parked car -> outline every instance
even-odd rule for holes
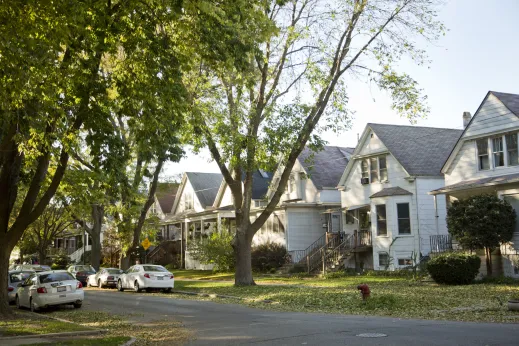
[[[16,304],[18,308],[27,307],[34,311],[51,306],[68,304],[72,304],[76,308],[80,308],[84,299],[84,293],[82,284],[77,280],[68,272],[63,270],[53,271],[37,272],[30,275],[24,282],[19,284],[19,288],[16,294]]]
[[[132,289],[138,292],[144,289],[163,289],[167,292],[170,292],[174,286],[174,275],[162,266],[158,265],[142,264],[144,265],[135,265],[131,267],[118,278],[117,285],[118,291],[124,291],[124,289]]]
[[[88,277],[89,276],[96,273],[95,269],[90,265],[72,265],[66,270],[70,273],[79,281],[85,286],[87,285],[87,281]]]
[[[30,271],[39,272],[51,270],[50,266],[35,264],[24,264],[22,265],[16,265],[13,270],[16,271]]]
[[[115,287],[117,283],[119,277],[123,272],[123,270],[116,268],[104,268],[99,271],[95,274],[88,276],[87,282],[87,286],[97,286],[102,289],[104,286],[111,286]]]
[[[31,274],[36,273],[33,271],[9,271],[8,274],[8,297],[9,303],[14,303],[16,298],[16,294],[18,290],[18,285],[22,282],[26,280]]]

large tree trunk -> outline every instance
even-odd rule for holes
[[[0,287],[3,289],[0,289],[0,319],[8,319],[11,315],[11,311],[8,305],[8,293],[7,289],[8,283],[8,274],[9,262],[10,254],[12,249],[7,243],[7,237],[2,235],[5,234],[4,230],[0,230],[1,233],[0,238]]]
[[[92,207],[92,213],[93,225],[90,231],[90,235],[92,240],[91,253],[90,261],[92,266],[97,270],[99,269],[101,262],[101,240],[100,238],[102,229],[104,214],[104,206],[93,204]]]
[[[253,236],[250,236],[251,233],[250,226],[244,225],[237,225],[237,231],[233,243],[233,247],[235,255],[235,286],[242,286],[255,285],[252,273],[251,260],[251,249]]]
[[[492,260],[491,255],[492,249],[490,248],[485,248],[485,256],[486,262],[487,276],[489,277],[493,275],[492,270]]]
[[[47,254],[46,247],[44,248],[39,248],[38,254],[39,258],[39,263],[42,264],[46,264],[45,262]]]

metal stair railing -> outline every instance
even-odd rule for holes
[[[296,250],[290,252],[291,258],[292,263],[297,264],[305,264],[307,257],[313,254],[325,245],[328,237],[329,237],[328,233],[325,233],[305,249],[303,250]]]
[[[336,265],[343,259],[346,254],[350,253],[353,249],[351,240],[351,236],[349,235],[336,247],[330,251],[329,251],[324,260],[323,273],[327,269],[331,268],[332,266]]]
[[[342,243],[345,242],[349,242],[349,236],[343,236],[346,238],[341,238],[341,234],[337,233],[332,235],[323,246],[306,257],[306,265],[308,273],[309,273],[318,268],[325,260],[327,256],[329,251],[334,249]]]

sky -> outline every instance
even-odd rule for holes
[[[425,47],[431,62],[428,66],[417,66],[411,63],[406,66],[399,65],[399,70],[405,71],[415,79],[428,97],[428,104],[431,110],[427,119],[419,119],[416,126],[426,126],[462,129],[462,113],[467,110],[473,115],[489,90],[519,94],[519,22],[516,17],[519,12],[519,0],[451,0],[441,7],[439,18],[449,30],[446,35],[433,45]],[[368,122],[377,123],[409,125],[409,121],[401,117],[392,110],[390,98],[386,94],[359,81],[354,81],[348,86],[349,107],[355,111],[351,129],[338,135],[328,133],[324,137],[330,145],[354,147],[357,141],[357,134],[361,134]],[[187,150],[186,157],[177,163],[170,163],[165,167],[164,176],[170,177],[186,171],[207,172],[219,172],[217,165],[211,161],[209,153],[205,151],[196,155]]]

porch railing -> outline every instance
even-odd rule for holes
[[[450,251],[454,250],[453,245],[453,240],[451,236],[449,235],[432,235],[434,236],[430,236],[430,242],[431,252],[434,253],[438,253]]]
[[[329,236],[325,233],[305,249],[304,250],[300,250],[290,251],[291,261],[293,263],[300,263],[307,259],[306,258],[306,257],[312,254],[316,251],[317,251],[325,245]]]

